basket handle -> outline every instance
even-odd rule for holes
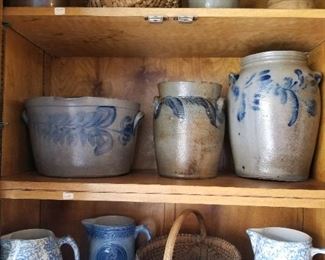
[[[205,225],[204,224],[204,220],[202,216],[199,211],[187,209],[182,212],[176,219],[172,227],[168,236],[167,241],[165,248],[163,260],[172,260],[173,253],[177,237],[178,234],[183,223],[185,218],[189,215],[193,213],[196,217],[199,223],[200,227],[200,235],[202,240],[204,240],[207,234]]]

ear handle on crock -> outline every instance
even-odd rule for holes
[[[229,83],[230,87],[234,86],[239,77],[239,74],[234,73],[230,73],[228,77],[229,77]]]
[[[133,125],[133,129],[134,133],[136,131],[138,126],[140,122],[143,118],[144,117],[144,113],[140,111],[139,111],[135,117]]]
[[[27,114],[27,112],[25,109],[22,113],[22,118],[26,125],[28,125],[29,121]]]
[[[313,76],[315,81],[318,86],[322,80],[323,76],[322,77],[322,73],[318,72],[313,72]]]

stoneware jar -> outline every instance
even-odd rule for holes
[[[41,173],[48,176],[69,177],[85,177],[112,176],[124,174],[129,172],[133,159],[136,141],[137,126],[143,115],[139,110],[140,105],[131,101],[114,99],[91,97],[72,98],[50,97],[40,97],[31,99],[26,102],[26,113],[24,117],[29,127],[32,146],[37,169]]]
[[[239,75],[230,74],[230,89],[228,93],[229,107],[228,113],[229,119],[231,145],[234,158],[236,172],[238,176],[283,181],[301,181],[308,178],[310,167],[312,160],[318,132],[321,107],[319,85],[321,78],[321,74],[310,70],[307,65],[306,56],[303,52],[289,51],[271,51],[248,56],[242,59],[242,68]]]
[[[85,227],[90,241],[90,260],[108,259],[113,260],[135,260],[135,240],[140,233],[143,233],[146,237],[148,241],[151,240],[151,234],[147,227],[143,225],[136,226],[133,219],[123,216],[105,216],[96,218],[83,220],[82,223]]]
[[[248,229],[247,232],[251,242],[254,254],[254,260],[311,260],[315,255],[320,254],[325,254],[325,249],[313,248],[312,245],[312,238],[307,234],[297,230],[287,228],[275,227],[270,227],[266,228],[256,228]]]
[[[195,8],[234,8],[239,7],[239,0],[183,0],[183,6]]]
[[[314,8],[315,6],[314,0],[268,0],[268,5],[267,3],[268,8],[277,9],[303,9]]]
[[[159,174],[167,177],[186,178],[190,179],[197,178],[210,178],[217,176],[218,164],[223,143],[225,122],[223,109],[224,103],[224,99],[220,97],[221,93],[221,86],[215,83],[195,82],[165,82],[159,84],[159,90],[160,96],[155,98],[154,105],[154,135],[155,147],[158,170]]]
[[[40,6],[47,7],[61,7],[68,6],[68,1],[66,0],[9,0],[5,1],[5,3],[6,6],[29,6],[42,7]]]
[[[56,238],[52,231],[44,229],[29,229],[15,232],[2,236],[0,242],[1,247],[0,254],[0,259],[11,260],[25,259],[32,260],[62,260],[62,256],[60,251],[60,247],[65,244],[66,244],[72,247],[74,254],[74,260],[80,260],[78,247],[75,241],[71,237],[67,236],[60,238]]]

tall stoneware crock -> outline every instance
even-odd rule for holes
[[[321,74],[310,70],[307,65],[307,59],[305,53],[293,51],[269,51],[248,56],[242,59],[242,68],[239,75],[230,74],[230,88],[228,96],[229,102],[228,112],[229,118],[231,143],[236,172],[239,176],[282,181],[301,181],[308,178],[318,132],[321,107],[319,85],[321,78]]]
[[[219,158],[223,143],[224,135],[224,114],[223,109],[224,103],[224,99],[220,97],[222,88],[219,84],[202,82],[166,82],[158,84],[160,96],[155,98],[154,105],[154,131],[155,147],[158,171],[161,176],[192,179],[195,178],[206,178],[215,177],[217,174]]]

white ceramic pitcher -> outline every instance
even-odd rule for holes
[[[275,227],[269,227],[267,228],[263,228],[257,229],[253,228],[246,231],[250,239],[255,257],[253,258],[256,260],[310,260],[317,254],[325,254],[325,249],[312,248],[312,238],[307,234],[297,230],[287,228]]]

